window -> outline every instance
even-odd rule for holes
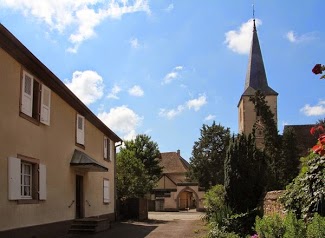
[[[111,159],[111,144],[112,144],[110,139],[106,137],[104,137],[104,159],[110,161]]]
[[[103,182],[103,201],[104,203],[108,203],[110,202],[109,193],[110,186],[109,181],[108,179],[104,179]]]
[[[78,114],[77,113],[76,126],[76,143],[80,145],[84,145],[85,140],[84,131],[85,118],[82,116]]]
[[[21,108],[21,112],[29,117],[34,119],[34,120],[42,122],[43,124],[50,125],[50,112],[51,94],[51,90],[43,84],[38,81],[30,74],[23,70],[22,83]]]
[[[32,198],[32,169],[32,164],[23,162],[21,162],[21,197],[24,198]]]
[[[39,164],[39,161],[35,159],[22,156],[18,156],[22,158],[9,157],[8,160],[8,200],[46,200],[46,166],[42,164]]]

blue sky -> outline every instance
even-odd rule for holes
[[[252,1],[178,0],[114,0],[0,0],[0,21],[9,30],[38,58],[56,75],[106,124],[123,139],[132,139],[138,134],[148,134],[159,146],[161,152],[181,150],[182,157],[189,160],[194,142],[198,140],[203,123],[210,126],[213,121],[231,129],[234,134],[238,132],[237,104],[243,91],[252,31]],[[269,85],[278,92],[278,128],[281,133],[284,124],[309,124],[325,117],[325,82],[320,80],[318,76],[312,74],[311,70],[316,63],[325,64],[325,42],[323,9],[325,4],[320,0],[303,0],[298,2],[274,0],[255,0],[255,15],[257,22],[257,28]]]

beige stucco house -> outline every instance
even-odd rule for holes
[[[65,85],[17,39],[2,25],[0,25],[0,109],[1,113],[0,122],[0,237],[54,237],[62,232],[66,232],[74,219],[86,217],[100,217],[110,220],[115,220],[115,164],[116,146],[122,141],[119,137],[99,120]]]
[[[187,180],[186,175],[189,169],[189,164],[186,160],[182,158],[180,154],[180,150],[177,150],[177,152],[166,152],[160,154],[160,164],[163,168],[163,172],[162,176],[158,182],[157,186],[153,190],[149,204],[149,210],[162,211],[175,211],[189,209],[204,210],[203,200],[204,196],[204,189],[198,186],[198,183],[190,182]]]

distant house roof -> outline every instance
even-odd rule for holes
[[[299,152],[299,156],[303,157],[309,154],[311,149],[317,142],[317,138],[310,134],[310,131],[311,127],[316,126],[313,124],[306,124],[304,125],[285,125],[284,128],[283,132],[284,132],[290,128],[292,129],[297,139],[298,148]]]
[[[79,113],[84,116],[84,117],[101,131],[108,136],[115,142],[119,142],[123,140],[119,137],[98,118],[75,94],[71,92],[65,84],[55,75],[35,56],[31,52],[10,32],[0,23],[0,47],[10,55],[33,74],[54,92],[58,95]]]
[[[169,152],[161,153],[160,162],[160,164],[163,168],[163,172],[164,174],[175,173],[186,173],[189,169],[189,163],[184,159],[180,156],[180,152],[179,150],[176,152]]]

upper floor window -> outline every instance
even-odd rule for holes
[[[82,116],[78,114],[77,113],[76,124],[76,143],[80,145],[84,145],[85,143],[85,127],[84,129],[85,123],[85,118]]]
[[[22,81],[21,98],[21,112],[26,115],[30,117],[47,125],[50,125],[50,114],[51,94],[51,90],[43,84],[42,84],[32,75],[25,71],[23,71]]]
[[[110,161],[111,159],[111,143],[112,145],[111,141],[108,137],[104,137],[104,159]]]

